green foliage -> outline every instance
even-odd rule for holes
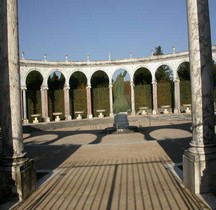
[[[159,47],[155,47],[155,52],[153,54],[154,56],[163,55],[163,51],[161,46],[157,46]]]
[[[161,83],[173,81],[173,73],[171,69],[167,66],[165,65],[163,65],[159,67],[156,72],[156,79],[158,83]]]
[[[109,83],[109,79],[107,75],[102,71],[98,71],[94,73],[91,80],[91,84],[92,88],[101,87],[108,87]]]
[[[147,84],[151,84],[152,80],[152,78],[151,74],[149,70],[145,68],[141,68],[137,70],[134,76],[134,84],[136,85]]]
[[[150,110],[152,107],[152,91],[151,84],[146,84],[144,85],[137,85],[134,87],[135,95],[135,106],[136,112],[139,111],[139,107],[149,107]]]
[[[181,90],[180,95],[181,99],[180,100],[181,105],[184,104],[191,104],[191,85],[190,80],[182,80],[180,83],[180,92]]]
[[[107,110],[104,113],[105,116],[109,116],[110,109],[109,102],[109,91],[108,87],[101,87],[97,88],[93,88],[92,91],[92,103],[93,115],[96,116],[99,114],[95,111],[101,109]]]
[[[167,83],[158,83],[158,107],[165,105],[169,105],[173,106],[173,83],[169,82],[165,82]]]
[[[78,116],[75,113],[75,111],[82,111],[84,112],[82,116],[85,117],[87,116],[87,100],[86,89],[70,89],[70,93],[71,107],[71,112],[72,118],[76,118]]]
[[[85,75],[83,74],[85,73],[80,72],[76,72],[71,76],[70,81],[70,88],[73,89],[79,89],[77,88],[85,89],[87,84],[87,79]]]
[[[41,85],[43,81],[43,79],[40,73],[36,71],[32,71],[32,73],[31,71],[27,77],[26,82],[28,91],[29,90],[40,90]]]
[[[57,72],[54,72],[52,76],[49,77],[48,82],[49,89],[54,90],[59,90],[64,88],[65,80],[64,76],[62,75],[64,74],[59,73],[61,74],[57,75]]]
[[[41,101],[40,88],[43,81],[43,79],[40,73],[36,71],[32,71],[27,77],[26,83],[27,85],[27,90],[26,94],[27,100],[27,116],[30,121],[34,120],[33,119],[31,116],[33,114],[41,114]]]
[[[27,99],[27,118],[31,121],[34,119],[30,116],[33,114],[40,114],[42,113],[41,106],[41,95],[40,90],[27,90],[27,95],[26,93]]]
[[[190,78],[190,66],[189,62],[185,62],[181,64],[179,68],[178,73],[180,80],[183,81],[188,80],[189,82]]]
[[[61,119],[65,119],[64,112],[64,90],[59,89],[57,90],[53,89],[49,89],[48,94],[49,101],[48,105],[49,109],[49,115],[51,120],[53,120],[56,118],[53,115],[54,112],[62,112],[62,115],[60,117]]]

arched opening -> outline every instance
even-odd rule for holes
[[[27,117],[32,123],[33,118],[31,118],[31,115],[36,114],[40,115],[42,111],[41,102],[41,95],[40,90],[43,80],[43,78],[41,74],[37,71],[33,71],[29,73],[26,79],[27,90],[26,94],[27,100]],[[41,116],[39,116],[38,119],[41,120]]]
[[[140,68],[135,72],[134,77],[134,82],[135,88],[134,86],[135,96],[135,109],[137,113],[140,109],[140,107],[148,107],[148,112],[151,112],[152,108],[152,84],[151,86],[152,80],[152,76],[150,72],[147,68]]]
[[[86,91],[87,83],[87,79],[84,73],[80,72],[77,71],[71,75],[69,82],[70,88],[70,98],[71,110],[71,114],[73,119],[77,117],[76,111],[77,112],[83,112],[81,116],[86,118],[87,114],[87,98]]]
[[[95,72],[92,76],[91,80],[92,94],[92,106],[93,116],[97,116],[99,112],[99,111],[96,110],[105,110],[103,114],[106,116],[109,116],[110,109],[109,102],[109,87],[108,89],[109,83],[109,79],[106,73],[100,70],[100,71]]]
[[[48,105],[49,109],[49,115],[51,120],[54,120],[55,118],[54,113],[63,113],[59,116],[61,120],[62,119],[65,119],[64,112],[64,92],[63,90],[65,82],[65,78],[63,74],[61,72],[57,71],[56,71],[50,75],[48,79],[48,88],[49,86],[48,95],[49,101]]]
[[[191,104],[191,89],[190,72],[190,66],[189,62],[183,62],[179,67],[178,71],[178,75],[180,80],[180,96],[181,112],[184,112],[185,110],[184,104]]]
[[[170,67],[166,65],[163,65],[159,67],[156,72],[156,78],[158,87],[157,89],[158,103],[159,111],[163,111],[163,106],[165,106],[169,107],[170,111],[173,111],[174,105],[174,91],[173,76],[173,72],[170,68]]]

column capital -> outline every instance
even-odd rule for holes
[[[48,90],[48,88],[49,90],[48,85],[45,85],[41,86],[41,90],[40,88],[41,92],[43,90]]]
[[[25,85],[26,86],[21,86],[21,90],[27,90],[27,86]]]
[[[87,85],[86,89],[91,89],[91,85]]]
[[[65,87],[64,85],[64,90],[69,90],[70,88],[69,84],[68,86],[67,84]]]
[[[179,78],[175,78],[174,77],[173,82],[175,82],[179,83],[180,81],[180,79]]]
[[[130,86],[133,87],[136,85],[132,82],[134,81],[130,81]]]
[[[157,80],[152,80],[152,84],[154,85],[157,84]]]

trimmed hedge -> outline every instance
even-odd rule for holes
[[[71,114],[73,119],[77,117],[78,116],[74,113],[77,111],[83,111],[82,117],[86,118],[87,116],[87,100],[86,89],[84,88],[82,89],[70,89],[70,98],[71,110]]]
[[[27,117],[31,123],[33,120],[34,119],[30,116],[33,114],[40,114],[42,113],[41,106],[41,94],[40,90],[27,90],[26,94],[27,108]],[[41,117],[38,117],[39,120],[41,120]]]
[[[109,116],[110,111],[109,98],[109,91],[108,87],[101,87],[99,88],[93,88],[92,91],[92,108],[93,116],[97,117],[98,116],[98,112],[97,114],[96,110],[103,109],[106,111],[103,113],[105,116]]]
[[[191,86],[190,81],[186,80],[182,81],[180,81],[180,99],[181,97],[180,101],[181,105],[184,104],[191,104]]]
[[[152,89],[151,84],[147,84],[145,85],[137,85],[134,87],[135,97],[135,108],[136,112],[139,111],[139,107],[149,107],[147,108],[152,109]]]
[[[48,92],[48,109],[50,120],[54,120],[55,119],[55,115],[54,117],[53,114],[55,112],[62,112],[62,115],[60,117],[61,119],[65,119],[64,110],[64,90],[51,90],[51,88]]]
[[[172,109],[173,107],[173,94],[174,96],[173,89],[173,83],[171,82],[165,82],[163,83],[158,83],[157,89],[158,99],[158,107],[160,107],[164,105],[171,105]]]

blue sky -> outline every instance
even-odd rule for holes
[[[86,55],[90,54],[90,60],[107,60],[109,52],[112,59],[129,58],[129,51],[133,52],[133,57],[142,57],[149,56],[151,52],[156,46],[161,45],[164,53],[170,53],[174,45],[177,52],[188,50],[186,7],[186,0],[18,0],[19,6],[19,30],[20,52],[24,51],[26,59],[34,59],[39,60],[43,59],[43,54],[46,53],[48,60],[65,60],[65,55],[68,54],[68,60],[79,61],[86,60]],[[212,44],[216,45],[216,0],[209,0],[210,9]]]

